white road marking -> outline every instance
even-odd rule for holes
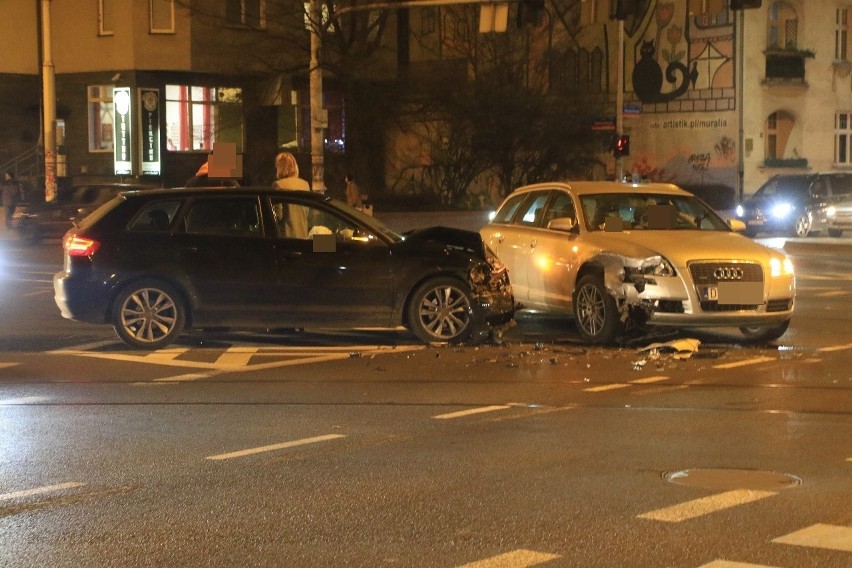
[[[186,374],[160,378],[158,379],[154,379],[154,382],[185,382],[208,378],[213,375],[210,373],[189,373],[191,374]]]
[[[43,402],[49,400],[49,397],[33,396],[28,397],[24,397],[7,399],[0,399],[0,405],[18,405],[33,404]]]
[[[473,415],[477,414],[509,409],[512,406],[504,405],[492,405],[494,406],[489,406],[470,409],[433,416],[432,418],[440,420],[451,419]]]
[[[763,565],[720,560],[714,560],[714,561],[699,567],[700,568],[775,568],[767,565]]]
[[[756,358],[734,362],[716,365],[712,367],[715,369],[728,369],[752,365],[768,362],[775,361],[775,358],[769,357],[758,357]]]
[[[8,368],[20,365],[20,363],[8,362],[0,362],[0,369]]]
[[[829,291],[813,294],[814,297],[835,297],[849,295],[850,292],[841,290],[836,290],[832,291]]]
[[[337,434],[326,435],[309,438],[265,446],[205,457],[208,460],[223,460],[272,451],[337,439],[346,437],[345,435]]]
[[[813,548],[828,549],[846,552],[852,552],[852,527],[821,524],[816,524],[806,528],[775,539],[771,542]]]
[[[159,349],[153,352],[144,355],[144,359],[151,361],[171,361],[190,350],[187,348],[165,348],[163,349]]]
[[[737,506],[745,504],[765,498],[776,495],[776,492],[752,490],[735,490],[726,492],[641,514],[637,518],[676,523]]]
[[[523,568],[540,564],[554,560],[561,557],[559,555],[528,550],[520,549],[514,551],[499,555],[489,558],[465,564],[458,568]]]
[[[632,380],[627,383],[616,383],[583,389],[586,392],[600,392],[625,388],[631,385],[639,385],[655,383],[669,379],[671,377],[665,376],[654,376],[640,379]]]
[[[817,352],[831,352],[852,349],[852,342],[844,345],[839,345],[824,347],[817,349]]]
[[[216,365],[229,366],[245,366],[249,364],[251,357],[257,353],[259,349],[255,347],[238,347],[232,346],[216,360]]]
[[[41,487],[9,493],[0,494],[0,501],[7,500],[54,492],[79,487],[86,485],[85,483],[77,482],[68,482],[65,483]]]

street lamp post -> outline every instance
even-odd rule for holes
[[[57,164],[55,123],[56,119],[55,73],[52,57],[50,8],[52,0],[41,0],[42,46],[42,73],[43,95],[43,126],[42,130],[44,161],[45,185],[45,201],[51,201],[55,199],[57,186],[56,177],[56,168]]]

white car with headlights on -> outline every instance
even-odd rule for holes
[[[573,316],[581,336],[589,343],[610,343],[626,333],[651,326],[688,327],[738,327],[748,341],[771,341],[785,334],[795,309],[795,278],[792,264],[782,251],[767,248],[738,233],[746,228],[740,220],[725,221],[700,199],[674,185],[657,183],[634,185],[611,182],[553,182],[525,186],[514,191],[504,200],[490,222],[480,230],[483,239],[508,267],[516,300],[529,311]]]

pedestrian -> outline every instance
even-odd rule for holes
[[[200,166],[195,175],[186,182],[185,187],[239,187],[240,183],[236,180],[231,178],[215,178],[211,179],[209,176],[209,162],[205,162]]]
[[[351,207],[361,208],[363,205],[360,190],[352,174],[348,174],[344,177],[346,201]]]
[[[299,177],[298,163],[292,153],[286,152],[279,152],[275,159],[276,171],[276,180],[273,184],[275,188],[287,191],[310,191],[310,187],[307,181]],[[288,204],[286,212],[281,212],[283,219],[279,219],[279,222],[283,221],[284,236],[288,238],[308,239],[308,208],[304,206]]]
[[[5,212],[5,229],[11,229],[11,221],[18,203],[23,200],[23,190],[21,184],[15,177],[14,173],[10,170],[5,172],[2,184],[2,202]]]

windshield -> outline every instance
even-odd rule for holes
[[[404,239],[402,235],[391,229],[375,218],[366,214],[342,201],[333,198],[328,201],[338,208],[345,211],[349,214],[354,217],[377,234],[382,236],[394,242],[398,242]]]
[[[810,183],[810,177],[804,176],[796,177],[783,177],[770,179],[755,193],[755,197],[765,197],[769,198],[773,197],[794,198],[805,194]]]
[[[610,193],[581,195],[580,200],[587,231],[654,230],[692,230],[727,231],[731,230],[727,223],[711,209],[695,197],[668,194],[632,193]]]

